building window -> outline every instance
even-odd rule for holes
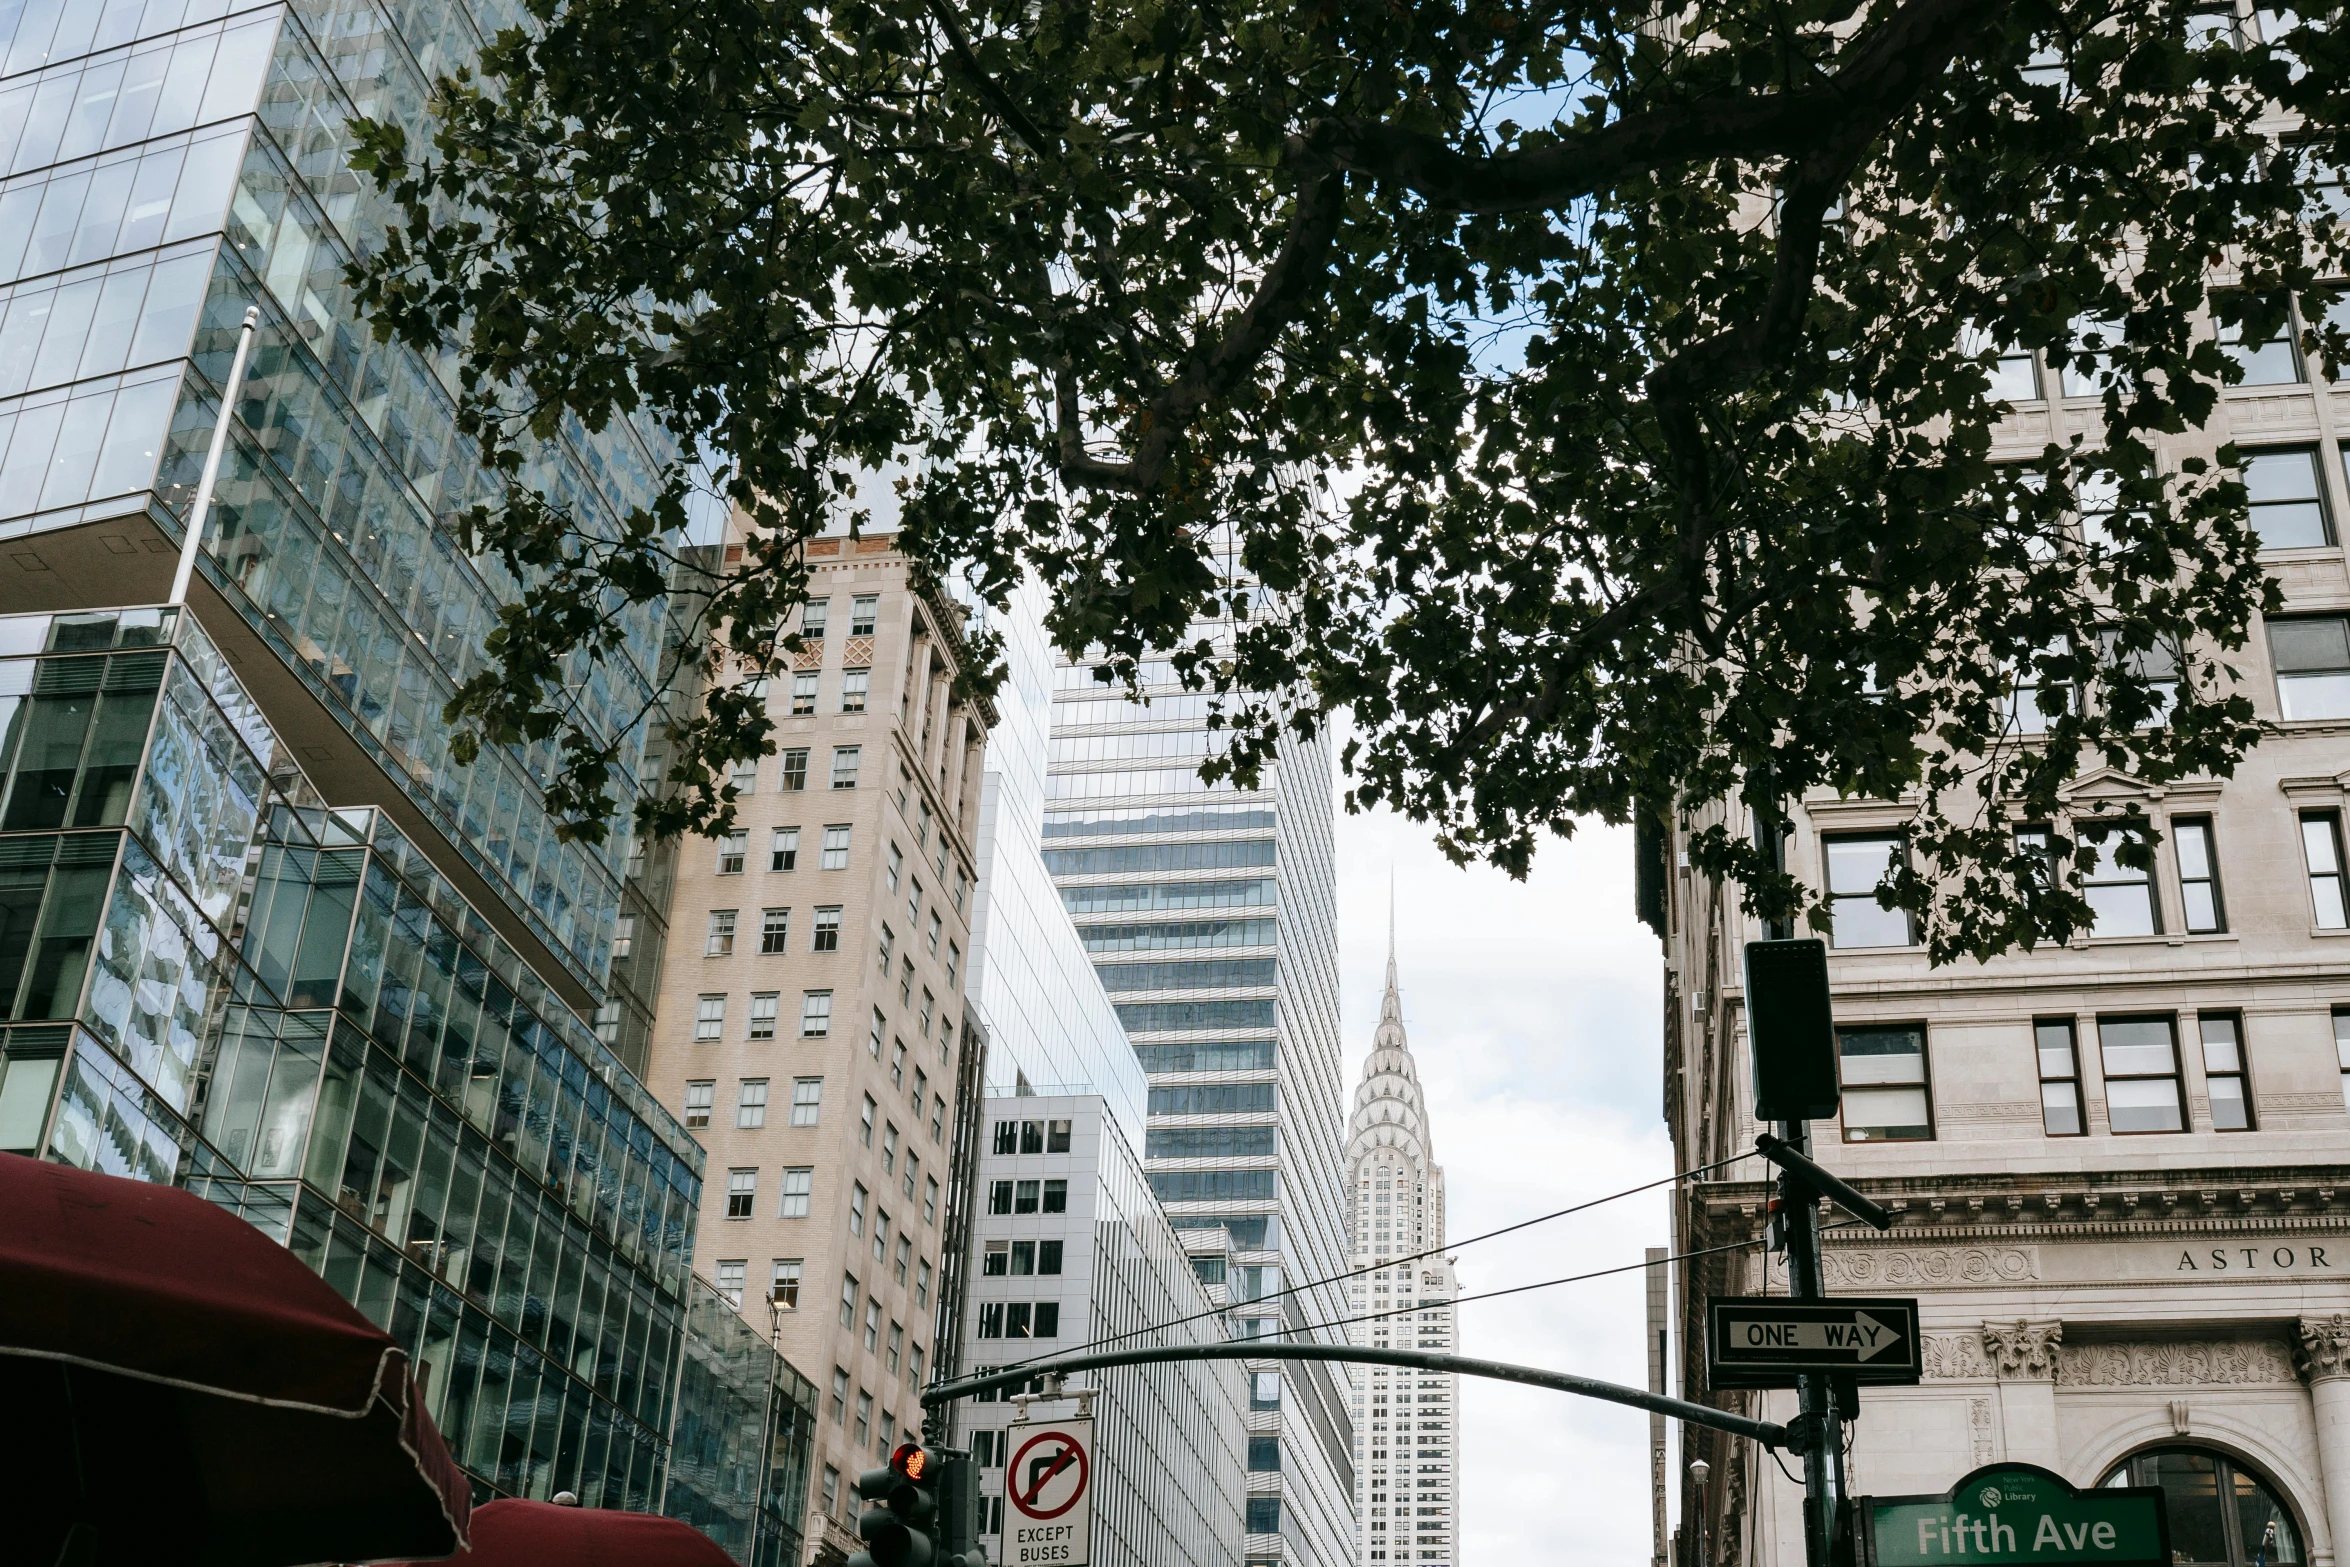
[[[902,1363],[903,1333],[902,1325],[894,1321],[889,1324],[886,1340],[885,1363],[888,1373],[893,1376],[899,1375]]]
[[[1013,1210],[1013,1182],[1009,1180],[991,1181],[989,1188],[988,1211],[990,1215],[1010,1214]]]
[[[1837,1032],[1845,1141],[1923,1140],[1933,1137],[1924,1030],[1920,1024],[1841,1028]]]
[[[919,1387],[923,1381],[924,1362],[925,1356],[923,1348],[918,1342],[910,1346],[908,1366],[907,1382],[910,1387]]]
[[[831,990],[805,992],[800,1029],[802,1037],[823,1037],[828,1036],[832,1002]]]
[[[786,908],[770,908],[762,911],[759,944],[759,951],[763,956],[787,953],[790,910]]]
[[[942,1140],[943,1119],[945,1112],[945,1103],[942,1097],[934,1095],[932,1102],[932,1113],[929,1125],[929,1134],[935,1142]]]
[[[870,1426],[873,1400],[871,1393],[860,1390],[857,1397],[854,1427],[854,1439],[859,1447],[866,1445],[870,1439]]]
[[[718,1041],[723,1035],[726,995],[705,995],[698,996],[694,1038],[698,1042]]]
[[[739,1129],[758,1129],[764,1126],[768,1097],[768,1079],[742,1079],[739,1089],[737,1123]]]
[[[899,887],[902,873],[903,851],[893,842],[888,845],[885,857],[885,882],[888,892],[894,895]]]
[[[1281,1500],[1280,1496],[1249,1496],[1246,1500],[1245,1531],[1252,1534],[1272,1534],[1280,1531]]]
[[[812,1127],[819,1124],[822,1089],[822,1077],[803,1077],[794,1079],[793,1099],[790,1124],[796,1127]]]
[[[920,1157],[909,1149],[906,1155],[906,1167],[903,1185],[903,1192],[906,1199],[911,1202],[916,1196],[920,1166]]]
[[[982,1339],[1001,1339],[1004,1335],[1004,1303],[998,1302],[981,1303],[979,1310],[979,1327],[978,1336]]]
[[[1011,1243],[1003,1240],[991,1240],[984,1243],[982,1276],[1005,1276],[1008,1272],[1009,1256]]]
[[[1250,1409],[1255,1410],[1265,1410],[1281,1408],[1281,1375],[1277,1370],[1252,1373],[1250,1388]]]
[[[1068,1183],[1066,1179],[1048,1179],[1043,1182],[1042,1211],[1046,1213],[1065,1213],[1067,1209],[1067,1193]]]
[[[1064,1242],[1057,1239],[1039,1241],[1037,1245],[1036,1272],[1042,1276],[1054,1276],[1063,1273]]]
[[[710,956],[733,955],[737,923],[737,910],[713,910],[709,913],[705,952]]]
[[[852,1188],[848,1222],[849,1230],[852,1235],[862,1237],[865,1231],[866,1210],[869,1197],[867,1189],[860,1183],[853,1183]]]
[[[878,1299],[869,1299],[866,1308],[863,1333],[863,1347],[869,1353],[876,1352],[879,1340],[881,1317],[881,1307]]]
[[[805,748],[789,748],[782,751],[782,788],[787,791],[800,791],[806,788],[810,752]]]
[[[2102,1485],[2158,1487],[2164,1494],[2173,1560],[2225,1567],[2289,1567],[2307,1560],[2293,1517],[2274,1488],[2231,1457],[2194,1448],[2172,1447],[2142,1452],[2125,1461],[2105,1478]]]
[[[796,716],[813,715],[816,711],[819,677],[818,671],[802,671],[792,676],[790,712]]]
[[[751,1218],[755,1209],[756,1169],[731,1169],[728,1174],[726,1216],[730,1220]]]
[[[857,746],[842,746],[833,748],[830,786],[837,791],[857,788],[860,765],[861,748]]]
[[[832,1380],[830,1409],[833,1422],[837,1425],[845,1423],[849,1377],[846,1370],[837,1366]]]
[[[845,1275],[838,1311],[838,1324],[843,1328],[854,1328],[856,1308],[860,1297],[860,1285],[854,1275]]]
[[[950,990],[957,984],[961,956],[958,945],[950,940],[947,944],[947,956],[945,966],[946,980]]]
[[[884,1173],[894,1173],[900,1133],[893,1122],[886,1124],[884,1130],[882,1159]]]
[[[918,1263],[915,1290],[916,1306],[921,1309],[928,1309],[932,1276],[932,1263],[927,1259],[923,1259]]]
[[[771,1304],[779,1309],[797,1310],[803,1271],[803,1259],[780,1259],[773,1261],[769,1299]]]
[[[840,711],[844,713],[861,713],[866,711],[870,682],[870,670],[863,668],[843,669],[841,677]]]
[[[2117,1134],[2176,1132],[2185,1128],[2173,1018],[2165,1016],[2098,1019],[2109,1123]]]
[[[1832,945],[1840,949],[1909,946],[1915,941],[1910,914],[1904,909],[1886,909],[1877,903],[1876,888],[1896,869],[1903,852],[1903,839],[1897,834],[1872,835],[1823,839],[1832,923]]]
[[[2096,864],[2084,873],[2082,893],[2094,913],[2088,935],[2106,937],[2152,936],[2161,930],[2158,902],[2149,871],[2122,863],[2120,856],[2127,847],[2144,843],[2136,833],[2122,828],[2091,828],[2083,828],[2081,840],[2095,852]]]
[[[912,1251],[911,1238],[901,1234],[898,1242],[892,1267],[894,1276],[900,1286],[904,1287],[908,1281],[908,1272]]]
[[[717,837],[717,875],[735,875],[744,872],[747,847],[747,830],[736,830]]]
[[[2345,901],[2343,854],[2340,815],[2334,811],[2314,811],[2301,813],[2300,824],[2316,927],[2323,929],[2340,929],[2350,926],[2350,904]]]
[[[2333,719],[2350,717],[2350,615],[2275,617],[2268,621],[2268,634],[2277,681],[2281,716],[2288,720]]]
[[[2318,458],[2314,448],[2250,452],[2244,455],[2242,473],[2249,496],[2251,526],[2265,550],[2323,547],[2334,542],[2319,480]]]
[[[2203,1013],[2197,1017],[2206,1078],[2212,1128],[2216,1131],[2250,1130],[2254,1127],[2243,1048],[2240,1016],[2232,1013]]]
[[[774,992],[761,992],[750,995],[747,1035],[750,1040],[770,1040],[775,1037],[779,1006],[779,994]]]
[[[833,1465],[825,1465],[823,1471],[821,1496],[823,1512],[829,1517],[836,1513],[839,1500],[839,1471]],[[836,1399],[835,1424],[840,1423],[842,1418],[841,1401]]]
[[[862,1100],[860,1135],[861,1145],[869,1149],[872,1147],[877,1115],[877,1101],[868,1093]]]
[[[2335,1008],[2332,1014],[2332,1023],[2337,1052],[2337,1058],[2342,1080],[2345,1108],[2350,1110],[2350,1008]]]
[[[857,595],[852,597],[852,614],[850,635],[868,637],[876,634],[879,595]]]
[[[780,1218],[803,1218],[809,1215],[812,1196],[813,1167],[789,1167],[782,1172]]]
[[[742,1306],[748,1260],[719,1260],[714,1263],[715,1288],[738,1312]]]
[[[927,933],[927,947],[930,955],[938,957],[942,930],[942,918],[939,912],[934,909],[930,912]]]
[[[894,943],[894,932],[885,920],[879,923],[879,941],[877,951],[879,972],[885,981],[889,972]]]
[[[758,772],[757,759],[748,759],[736,763],[731,770],[729,782],[739,796],[755,794]],[[764,687],[764,681],[759,684]]]
[[[709,1124],[714,1101],[714,1080],[697,1080],[686,1083],[684,1102],[684,1124],[689,1129],[706,1128]]]
[[[1055,1302],[1037,1302],[1034,1309],[1033,1336],[1040,1339],[1057,1337],[1059,1304]]]
[[[1005,1305],[1004,1338],[1027,1338],[1031,1336],[1032,1302],[1010,1302]]]
[[[925,1224],[935,1224],[939,1192],[939,1182],[933,1177],[924,1177],[924,1190],[923,1213]]]
[[[1072,1121],[1068,1119],[1059,1119],[1048,1122],[1045,1151],[1049,1154],[1064,1154],[1071,1151],[1072,1133]]]
[[[820,869],[839,870],[848,868],[851,833],[851,826],[845,823],[824,826],[820,856]]]
[[[824,640],[827,633],[829,606],[829,598],[815,598],[808,601],[802,606],[800,635],[806,640],[820,642]]]
[[[2174,848],[2180,876],[2185,929],[2191,933],[2217,933],[2226,929],[2224,904],[2216,868],[2216,856],[2212,822],[2209,818],[2175,819],[2172,825]]]
[[[2073,1136],[2085,1133],[2074,1023],[2068,1019],[2036,1021],[2034,1028],[2045,1132],[2052,1136]]]
[[[2242,370],[2241,385],[2274,385],[2300,383],[2304,378],[2289,310],[2269,337],[2248,341],[2242,320],[2225,318],[2242,308],[2224,294],[2213,298],[2217,339],[2227,357]]]
[[[770,861],[769,869],[773,872],[789,872],[795,870],[800,830],[796,827],[774,829],[771,834]]]
[[[924,987],[918,1014],[918,1030],[923,1037],[927,1038],[930,1032],[935,1004],[935,999],[929,987]]]
[[[994,1155],[1011,1155],[1017,1152],[1017,1123],[1009,1120],[995,1122],[993,1150]]]
[[[819,906],[814,912],[811,952],[826,952],[839,950],[842,906]]]

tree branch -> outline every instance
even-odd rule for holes
[[[1342,170],[1401,185],[1444,209],[1483,213],[1555,209],[1642,171],[1721,158],[1798,157],[1835,141],[1856,121],[1881,125],[1945,67],[1960,38],[2004,6],[2007,0],[1912,0],[1852,46],[1834,76],[1804,91],[1695,102],[1642,111],[1567,137],[1554,145],[1491,157],[1468,157],[1439,137],[1360,118],[1322,121],[1308,135],[1317,150]]]

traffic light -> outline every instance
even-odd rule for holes
[[[1840,1095],[1825,943],[1817,940],[1750,941],[1745,948],[1746,1006],[1757,1119],[1764,1122],[1796,1122],[1828,1118],[1837,1113]]]
[[[932,1533],[936,1518],[940,1467],[936,1453],[909,1441],[894,1449],[885,1467],[863,1473],[856,1482],[859,1495],[868,1505],[859,1520],[858,1532],[867,1547],[850,1559],[849,1567],[931,1567],[936,1553]]]
[[[943,1559],[935,1567],[987,1567],[986,1555],[979,1542],[979,1474],[970,1451],[943,1448],[935,1454],[940,1461],[938,1502],[939,1516],[939,1543]]]

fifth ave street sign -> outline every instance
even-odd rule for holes
[[[1782,1297],[1711,1297],[1708,1312],[1708,1384],[1715,1389],[1794,1387],[1797,1374],[1834,1374],[1866,1384],[1916,1384],[1922,1375],[1916,1299],[1840,1297],[1829,1301],[1798,1302]]]

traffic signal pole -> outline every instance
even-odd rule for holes
[[[1808,1567],[1833,1567],[1845,1488],[1842,1433],[1843,1419],[1831,1377],[1813,1374],[1798,1377],[1799,1418],[1790,1426],[1803,1457],[1805,1498],[1804,1524]],[[1800,1301],[1825,1300],[1819,1245],[1818,1204],[1822,1194],[1792,1161],[1782,1166],[1778,1181],[1779,1202],[1786,1240],[1790,1298]],[[1778,1122],[1781,1145],[1809,1164],[1808,1121]]]

